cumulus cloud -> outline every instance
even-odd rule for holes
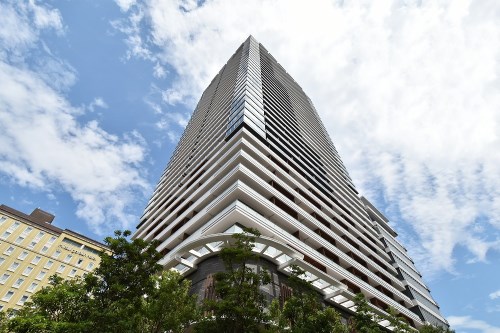
[[[500,327],[493,326],[481,320],[474,319],[469,316],[451,316],[447,318],[447,319],[451,327],[461,333],[465,329],[472,330],[484,333],[500,333]]]
[[[153,72],[153,76],[159,79],[161,79],[166,77],[167,72],[163,66],[162,66],[157,62],[154,67]]]
[[[117,0],[115,1],[122,11],[128,11],[131,6],[135,4],[135,0]]]
[[[97,97],[89,104],[88,109],[93,112],[97,108],[107,109],[109,107],[102,97]]]
[[[52,30],[59,34],[64,34],[62,18],[58,10],[36,5],[34,2],[22,2],[10,0],[0,3],[0,11],[2,14],[2,24],[0,24],[0,58],[15,63],[22,63],[26,57],[27,51],[35,45],[42,30]]]
[[[132,55],[153,57],[153,62],[175,69],[175,78],[164,90],[163,97],[166,104],[183,103],[192,108],[206,86],[229,57],[250,33],[254,35],[286,68],[312,99],[361,192],[383,204],[399,230],[405,225],[412,227],[408,240],[420,245],[411,250],[426,273],[454,270],[454,250],[459,244],[467,249],[473,261],[486,261],[488,252],[498,249],[499,240],[489,230],[500,229],[500,98],[499,94],[500,8],[497,1],[385,1],[363,2],[316,0],[313,4],[296,1],[277,1],[241,2],[216,0],[207,2],[143,0],[129,7],[130,23],[123,26]]]
[[[128,228],[134,224],[136,217],[130,214],[128,206],[134,202],[134,196],[148,190],[148,185],[138,170],[145,155],[145,145],[135,133],[122,137],[108,133],[95,121],[80,123],[76,118],[84,113],[83,109],[71,105],[62,93],[70,88],[76,79],[75,71],[63,61],[54,57],[40,39],[41,32],[50,29],[63,34],[62,18],[57,10],[31,2],[6,1],[0,4],[3,22],[0,26],[0,55],[0,172],[17,185],[48,191],[49,196],[60,190],[67,192],[77,204],[77,215],[88,223],[91,229],[98,234],[105,234],[117,228]],[[106,107],[104,100],[98,98],[92,103],[93,107]]]
[[[498,290],[494,292],[489,294],[489,298],[493,300],[499,298],[500,298],[500,290]]]

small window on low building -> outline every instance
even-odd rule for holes
[[[13,285],[14,288],[19,288],[22,284],[24,281],[24,279],[22,278],[18,278]]]
[[[23,251],[18,257],[19,260],[23,260],[27,257],[29,253],[27,251]]]
[[[44,268],[48,269],[49,268],[53,265],[54,262],[52,260],[48,260],[44,267]]]
[[[38,280],[42,280],[46,274],[46,273],[45,271],[41,271],[37,276],[36,279]]]
[[[31,262],[33,264],[38,264],[40,262],[41,258],[41,256],[35,256]]]
[[[20,264],[17,262],[13,262],[9,268],[8,269],[8,270],[13,272],[18,268]]]
[[[4,284],[10,276],[10,274],[4,273],[0,278],[0,284]]]
[[[10,247],[6,249],[8,250],[5,250],[4,254],[8,255],[12,254],[15,249],[16,248],[12,246],[8,246]]]
[[[23,295],[17,303],[19,305],[24,305],[24,303],[28,300],[29,296],[25,295]]]
[[[38,285],[37,283],[33,282],[27,289],[28,292],[34,292],[36,289]]]
[[[14,292],[12,291],[8,291],[4,296],[2,299],[2,300],[7,302],[8,301],[11,299],[14,294]]]
[[[26,276],[29,276],[32,271],[33,271],[33,267],[29,266],[27,267],[26,267],[22,274]]]

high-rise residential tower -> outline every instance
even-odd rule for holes
[[[249,37],[222,68],[204,92],[149,202],[134,236],[149,240],[158,239],[162,244],[157,248],[165,255],[160,263],[166,268],[175,268],[192,280],[194,289],[202,297],[210,297],[211,274],[223,268],[217,253],[223,244],[231,240],[231,234],[245,227],[257,228],[261,233],[254,250],[261,258],[255,269],[267,268],[272,274],[273,282],[261,289],[270,297],[285,297],[288,292],[285,280],[291,265],[298,265],[307,272],[307,277],[327,302],[348,316],[355,308],[352,300],[356,293],[364,293],[375,311],[383,313],[388,307],[394,308],[416,328],[426,323],[447,325],[420,274],[385,217],[366,199],[359,196],[311,101],[295,81],[254,37]],[[380,325],[387,326],[388,321],[381,321]]]

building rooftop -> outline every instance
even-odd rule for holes
[[[35,208],[29,215],[6,205],[2,204],[0,206],[0,211],[4,211],[8,213],[33,224],[40,227],[48,230],[55,233],[60,234],[64,232],[71,234],[79,238],[81,238],[100,247],[107,247],[106,245],[100,242],[81,234],[71,230],[67,229],[62,229],[52,225],[55,215],[54,215],[39,208]]]

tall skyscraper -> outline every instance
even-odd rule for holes
[[[355,309],[353,299],[356,293],[364,293],[375,311],[382,313],[389,307],[394,308],[416,328],[426,323],[447,325],[430,293],[404,247],[396,239],[396,233],[388,224],[388,220],[365,198],[359,196],[311,101],[295,81],[254,37],[249,37],[222,68],[204,92],[142,217],[134,237],[162,241],[158,249],[165,255],[160,263],[167,268],[175,268],[193,281],[193,288],[203,297],[210,297],[211,274],[223,268],[216,254],[224,243],[231,240],[231,234],[246,226],[258,229],[262,235],[257,242],[254,250],[261,258],[255,269],[263,266],[272,273],[273,282],[261,289],[270,297],[285,297],[287,292],[286,277],[292,264],[300,266],[325,301],[338,309],[347,316]],[[381,326],[389,325],[387,321],[380,321]]]

